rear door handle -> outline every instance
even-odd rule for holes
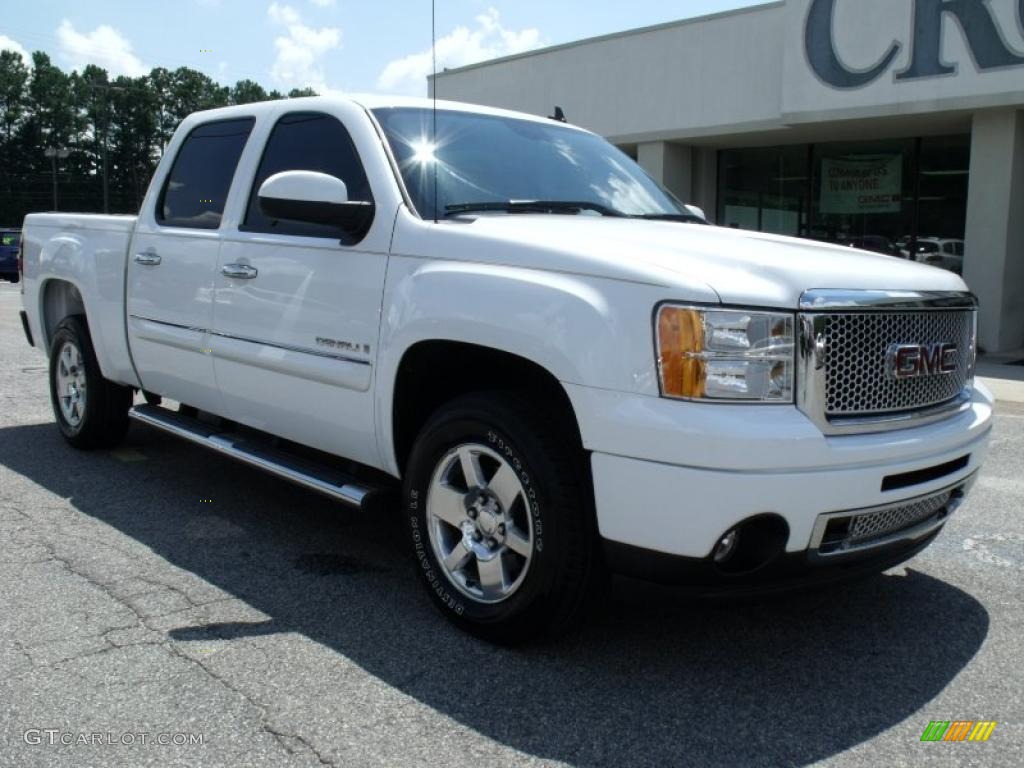
[[[256,277],[258,273],[257,268],[247,264],[233,263],[224,265],[221,271],[224,276],[237,279],[251,279]]]
[[[134,261],[140,265],[155,266],[161,264],[161,258],[156,252],[143,252],[141,253],[137,253],[134,257]]]

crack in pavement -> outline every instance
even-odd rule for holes
[[[49,559],[34,561],[39,564],[55,563],[100,592],[114,603],[134,616],[135,620],[109,627],[99,634],[87,635],[75,635],[27,647],[16,639],[12,641],[17,652],[24,655],[31,665],[31,669],[10,679],[17,679],[39,668],[54,668],[68,663],[102,655],[125,648],[155,646],[198,669],[207,677],[242,699],[259,714],[257,729],[267,733],[290,755],[311,755],[321,765],[335,767],[336,763],[324,756],[318,748],[301,734],[292,732],[272,722],[273,715],[269,707],[200,660],[183,651],[165,632],[151,626],[150,621],[207,607],[214,604],[238,600],[229,596],[206,601],[195,601],[182,588],[143,576],[104,581],[77,567],[73,559],[61,554],[54,543],[40,537],[38,530],[28,531],[31,538],[49,554]],[[188,603],[188,607],[158,614],[147,614],[132,604],[129,598],[163,591],[178,595]],[[99,639],[106,643],[106,647],[68,655],[46,663],[40,663],[32,656],[32,651],[63,643],[78,641],[85,642],[91,639]],[[117,644],[108,636],[112,633],[130,631],[134,629],[144,630],[165,638],[161,640],[142,640]],[[153,590],[125,595],[117,593],[116,585],[133,579],[153,586]],[[66,669],[72,674],[88,682],[73,669]],[[14,511],[31,520],[32,516],[18,510]],[[132,685],[136,685],[141,681],[133,681]]]

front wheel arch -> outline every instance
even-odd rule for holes
[[[579,422],[569,396],[556,376],[539,364],[518,355],[490,347],[456,341],[432,340],[417,343],[405,351],[399,364],[393,388],[391,423],[391,443],[395,465],[403,477],[413,443],[422,428],[438,409],[455,399],[472,393],[512,390],[529,393],[545,406],[545,410],[558,419],[561,426],[583,451]],[[444,374],[455,370],[462,375]]]

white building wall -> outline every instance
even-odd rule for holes
[[[562,106],[569,120],[620,143],[645,142],[682,134],[689,136],[712,135],[746,125],[751,130],[777,124],[780,116],[785,10],[783,3],[774,3],[745,11],[590,40],[439,74],[435,81],[438,97],[514,109],[540,115],[551,115],[555,105]]]
[[[717,201],[717,148],[929,135],[961,132],[973,113],[972,159],[967,209],[965,279],[981,299],[980,341],[991,352],[1024,347],[1024,117],[1024,0],[979,0],[971,6],[922,0],[781,0],[743,10],[587,40],[441,73],[431,83],[440,97],[548,115],[558,104],[570,120],[621,145],[635,146],[640,165],[684,200],[702,206],[713,220]],[[827,49],[850,74],[878,68],[874,78],[855,87],[838,87],[820,75],[820,55],[811,54],[807,33],[811,10],[832,10]],[[927,8],[940,8],[938,60],[953,71],[943,75],[909,79],[899,76],[909,68],[927,22]],[[1005,66],[989,67],[969,43],[980,24],[969,35],[952,7],[974,14],[972,22],[994,22]]]
[[[968,206],[965,241],[964,278],[981,299],[979,344],[988,351],[1014,350],[1024,347],[1024,112],[1002,108],[975,113],[973,124]]]
[[[914,50],[915,0],[836,0],[832,27],[835,52],[845,67],[853,71],[869,70],[881,63],[891,50],[898,50],[895,57],[875,80],[855,88],[837,88],[823,81],[809,64],[806,40],[807,20],[813,0],[790,0],[786,3],[784,84],[782,92],[782,121],[788,124],[850,118],[933,113],[938,111],[972,109],[1024,103],[1024,67],[1012,66],[981,70],[956,15],[943,13],[941,27],[941,60],[955,70],[952,74],[906,80],[899,77],[910,65]],[[1020,0],[977,0],[976,7],[994,17],[1003,45],[1012,53],[1024,55],[1024,27],[1018,24]],[[984,19],[985,15],[970,17],[975,22]]]

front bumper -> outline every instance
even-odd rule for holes
[[[610,544],[699,561],[707,561],[723,535],[737,524],[759,516],[776,516],[785,522],[785,553],[808,561],[817,527],[830,515],[890,506],[965,485],[985,460],[991,427],[992,397],[982,386],[974,389],[970,408],[943,422],[882,434],[825,436],[795,407],[703,405],[599,391],[570,385],[566,387],[577,409],[584,445],[591,451],[598,525],[601,536]],[[930,539],[942,524],[921,530],[918,539],[902,539],[861,549],[859,560],[886,549],[891,553]]]
[[[603,541],[606,560],[613,572],[626,576],[685,588],[696,596],[739,596],[768,594],[829,584],[877,573],[906,561],[927,547],[940,534],[938,529],[916,540],[888,544],[870,552],[862,552],[817,564],[803,552],[785,553],[759,569],[741,573],[724,572],[709,558],[680,557],[607,540]]]

